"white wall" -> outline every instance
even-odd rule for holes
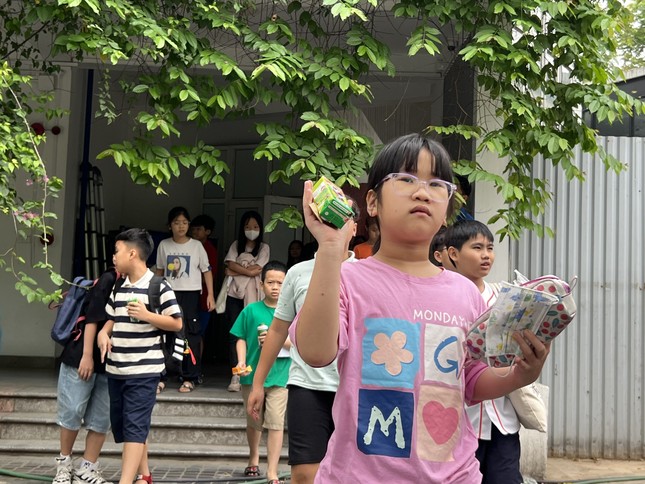
[[[56,348],[49,335],[54,313],[41,303],[29,303],[14,289],[15,279],[10,273],[0,271],[0,323],[0,356],[26,355],[30,356],[49,357],[54,356]],[[78,149],[77,118],[76,114],[57,120],[46,120],[42,114],[34,113],[29,117],[29,122],[42,122],[47,129],[57,124],[61,129],[61,133],[57,136],[47,133],[47,141],[40,146],[40,151],[50,176],[54,175],[68,181],[57,199],[52,199],[47,205],[48,209],[59,214],[59,218],[51,222],[55,239],[49,250],[49,261],[56,267],[66,267],[71,259],[71,248],[68,244],[67,235],[71,227],[73,234],[74,214],[69,209],[69,200],[74,201],[76,188],[75,179],[67,177],[68,161],[77,155]],[[44,91],[55,90],[55,98],[51,106],[78,111],[82,100],[72,99],[71,93],[77,85],[69,68],[63,68],[59,74],[51,76],[42,76],[33,83],[35,91]],[[55,287],[44,272],[31,269],[35,262],[42,259],[42,246],[35,233],[25,241],[19,241],[16,247],[19,254],[25,258],[26,264],[16,268],[34,277],[43,288],[54,291]],[[0,220],[0,245],[2,252],[13,244],[15,235],[11,218],[4,215]],[[20,183],[22,190],[32,190],[22,185],[24,179]],[[32,194],[24,192],[28,196]]]

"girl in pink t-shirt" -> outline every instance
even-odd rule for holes
[[[393,141],[379,152],[370,171],[366,200],[368,214],[377,219],[381,233],[372,257],[341,268],[347,226],[338,230],[320,222],[311,211],[312,182],[305,182],[303,208],[307,227],[320,244],[307,296],[292,333],[302,358],[312,366],[325,366],[338,357],[340,383],[333,410],[335,429],[315,482],[378,482],[471,483],[482,482],[474,452],[478,444],[464,410],[464,404],[497,397],[537,380],[549,351],[533,334],[515,335],[525,356],[510,369],[493,369],[467,359],[464,349],[465,336],[470,326],[485,307],[476,287],[464,277],[433,265],[428,258],[430,241],[453,210],[452,199],[455,189],[449,156],[441,144],[413,133]]]

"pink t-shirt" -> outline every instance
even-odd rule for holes
[[[475,383],[486,367],[482,362],[466,361],[464,346],[466,332],[486,306],[473,282],[456,273],[445,270],[437,277],[419,278],[401,272],[373,258],[342,265],[340,299],[340,325],[338,366],[340,382],[333,408],[335,430],[329,442],[327,453],[316,476],[316,483],[378,482],[480,483],[481,476],[475,454],[477,441],[464,409],[464,402],[470,402]]]

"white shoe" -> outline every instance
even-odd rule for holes
[[[240,377],[238,375],[234,375],[233,377],[232,375],[231,381],[227,388],[228,392],[237,392],[241,391]]]
[[[74,470],[73,480],[73,484],[112,484],[103,478],[100,471],[96,468],[90,467]]]
[[[65,457],[58,457],[55,459],[56,463],[56,474],[51,484],[71,484],[72,474],[73,474],[72,461],[71,456]]]

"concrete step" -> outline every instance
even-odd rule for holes
[[[224,417],[204,417],[168,416],[153,416],[149,437],[150,441],[156,443],[193,444],[197,442],[206,445],[246,445],[246,418]],[[28,439],[55,440],[59,439],[59,428],[56,423],[56,415],[48,413],[18,412],[0,413],[0,441],[7,439],[11,440]],[[113,441],[110,432],[106,441]],[[84,435],[79,434],[78,440],[82,439]]]
[[[207,459],[209,463],[213,464],[219,461],[229,463],[235,462],[242,465],[248,461],[248,445],[221,445],[183,444],[179,446],[170,443],[163,443],[151,442],[149,446],[149,456],[153,459],[160,459],[171,458],[175,459],[203,461]],[[59,444],[57,440],[25,440],[21,439],[11,440],[0,439],[0,454],[19,454],[25,456],[41,457],[45,459],[53,459],[59,452]],[[121,457],[122,445],[110,441],[105,443],[101,455],[107,457]],[[74,447],[74,455],[78,456],[82,455],[84,439],[78,438]],[[261,461],[266,459],[266,446],[261,444],[260,449]],[[288,456],[287,448],[283,447],[280,458],[286,460]]]
[[[240,393],[231,393],[224,390],[216,390],[210,389],[202,393],[199,388],[192,393],[184,394],[179,393],[174,387],[169,387],[157,397],[157,403],[153,411],[153,415],[208,417],[234,417],[241,418],[245,416],[242,397]],[[10,412],[29,413],[27,412],[57,414],[56,392],[32,391],[19,394],[10,394],[0,392],[0,414]]]

